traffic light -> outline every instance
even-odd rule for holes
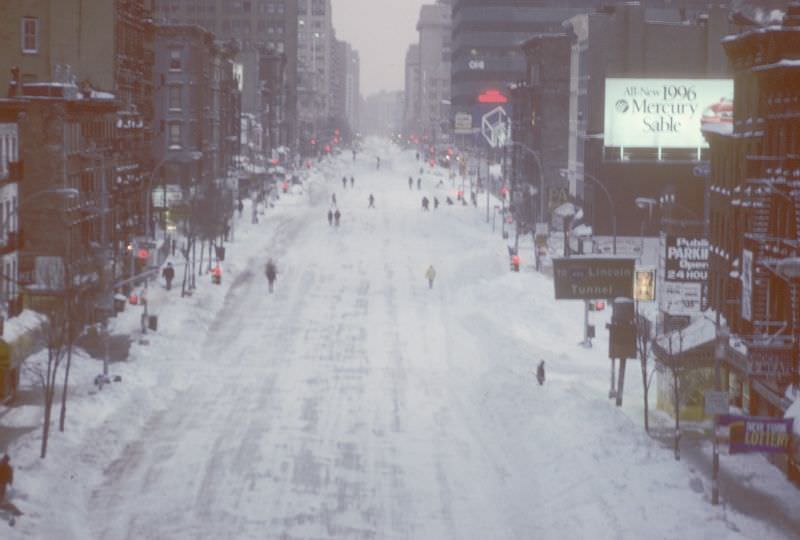
[[[632,300],[627,298],[616,298],[613,304],[612,320],[611,324],[607,325],[610,333],[609,340],[609,358],[621,359],[636,358],[636,329],[634,321],[634,305]]]

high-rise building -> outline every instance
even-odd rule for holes
[[[408,47],[405,58],[405,72],[403,126],[406,135],[416,137],[419,126],[419,82],[420,78],[419,57],[419,44],[415,43]]]
[[[451,7],[447,2],[421,6],[417,28],[419,35],[419,75],[417,96],[418,126],[421,136],[431,142],[435,142],[450,132],[450,122],[449,115],[451,94],[450,89],[451,31]]]
[[[164,23],[198,25],[213,33],[217,41],[227,42],[233,39],[238,41],[240,50],[236,59],[242,66],[242,112],[259,115],[265,114],[263,103],[260,55],[277,53],[285,55],[285,66],[283,72],[282,91],[283,119],[276,144],[295,145],[297,136],[298,36],[298,2],[302,6],[305,0],[156,0],[157,20]]]
[[[312,148],[312,141],[316,142],[317,132],[326,121],[330,114],[331,71],[333,35],[331,0],[297,0],[297,17],[296,22],[298,41],[297,55],[298,75],[298,98],[301,150],[305,153],[315,153],[319,148]]]
[[[525,57],[519,45],[537,33],[556,33],[562,31],[562,21],[602,3],[597,0],[519,0],[512,2],[508,0],[452,0],[452,23],[451,118],[472,118],[473,132],[480,124],[480,117],[487,107],[481,107],[479,101],[481,95],[498,96],[494,101],[508,100],[507,89],[508,85],[524,79],[526,67]],[[462,128],[465,132],[467,128],[461,120]]]

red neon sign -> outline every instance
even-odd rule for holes
[[[491,89],[486,91],[478,96],[478,102],[481,103],[493,104],[500,103],[508,103],[508,98],[499,91],[495,89]]]

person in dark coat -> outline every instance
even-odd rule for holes
[[[346,189],[347,185],[347,177],[345,176],[343,176],[342,180],[343,188]]]
[[[169,261],[162,271],[162,276],[164,277],[166,284],[166,289],[171,291],[171,283],[174,278],[175,272],[172,265]]]
[[[417,187],[419,191],[421,188],[421,178],[418,178],[417,181]]]
[[[375,199],[373,194],[370,194],[369,197],[369,204],[368,208],[375,208],[374,201]]]
[[[434,196],[433,203],[434,201],[434,209],[438,209],[439,203],[440,205],[438,198]]]
[[[338,208],[335,210],[334,217],[335,226],[338,227],[340,223],[341,214]]]
[[[427,197],[423,197],[422,200],[422,209],[426,211],[429,210],[429,201]]]
[[[277,268],[272,259],[269,259],[266,264],[265,271],[266,276],[268,280],[269,292],[272,293],[277,275]]]
[[[335,205],[337,204],[336,196],[335,193],[332,193],[331,198],[332,204]]]
[[[237,206],[239,214],[240,218],[242,214],[244,209],[243,201],[240,199],[239,198]]]
[[[351,176],[350,178],[350,182],[351,188],[354,187],[354,176]]]
[[[446,196],[446,202],[448,205],[452,205],[454,204],[452,198],[448,196],[447,198]]]
[[[413,190],[413,179],[410,175],[408,181],[410,191],[412,188]]]
[[[0,462],[0,502],[5,502],[7,485],[13,485],[13,469],[10,463],[10,458],[8,454],[5,454]]]
[[[538,365],[536,375],[539,385],[543,385],[545,381],[545,363],[542,359]]]
[[[329,209],[327,216],[328,218],[329,226],[332,226],[333,222],[333,210],[331,209]]]

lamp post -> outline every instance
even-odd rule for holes
[[[647,222],[652,221],[653,207],[659,204],[654,198],[640,197],[636,197],[635,202],[636,206],[641,209],[647,209],[648,212],[647,217]],[[643,216],[640,232],[640,262],[643,262],[644,242],[644,234],[645,220]]]
[[[613,254],[617,255],[617,228],[616,213],[614,201],[604,183],[592,175],[584,171],[582,174],[585,179],[589,179],[600,187],[604,193],[606,197],[611,211],[613,242],[612,246]],[[562,177],[566,175],[568,171],[562,169],[561,171]]]

